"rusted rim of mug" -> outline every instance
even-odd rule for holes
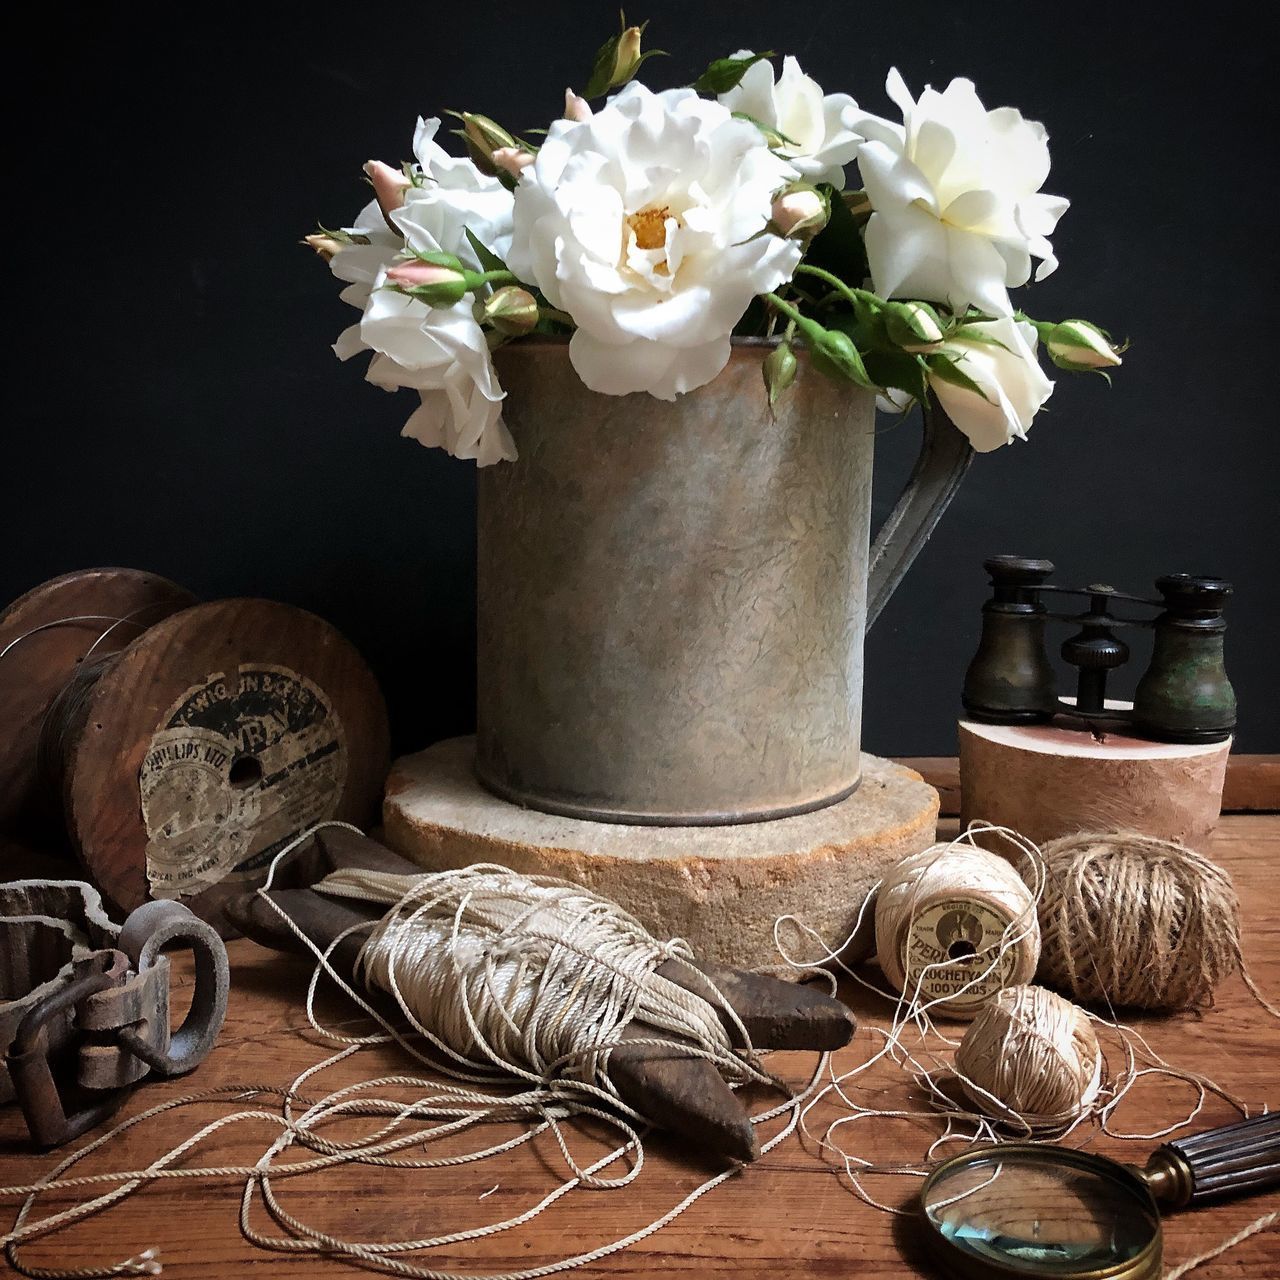
[[[514,788],[486,774],[477,758],[473,772],[482,786],[501,799],[526,808],[558,816],[609,824],[672,827],[697,827],[746,825],[805,815],[837,804],[851,797],[858,789],[862,780],[861,771],[853,783],[830,795],[784,807],[736,812],[704,812],[685,814],[660,814],[598,808]]]

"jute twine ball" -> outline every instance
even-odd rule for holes
[[[1240,920],[1238,900],[1228,873],[1190,848],[1133,832],[1104,834],[1084,833],[1057,839],[1044,847],[1048,885],[1038,908],[1043,943],[1038,978],[1085,1004],[1112,1005],[1157,1010],[1176,1010],[1210,1005],[1216,985],[1240,967]]]
[[[1102,1053],[1087,1014],[1068,1000],[1042,987],[1025,985],[1005,988],[984,1005],[967,1030],[955,1055],[955,1070],[966,1093],[978,1109],[995,1118],[1034,1130],[1064,1127],[1088,1111],[1097,1097],[1102,1077]]]

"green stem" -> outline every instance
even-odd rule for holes
[[[791,304],[783,299],[776,293],[771,292],[763,295],[764,299],[794,323],[803,323],[806,319],[799,310]]]
[[[864,306],[874,310],[883,305],[883,300],[868,291],[851,287],[832,273],[803,262],[797,269],[797,273],[802,272],[817,277],[831,286],[849,301],[855,308]]]
[[[520,283],[518,277],[510,271],[505,269],[487,271],[479,273],[467,272],[465,278],[469,289],[473,289],[485,284],[499,284],[504,285]]]

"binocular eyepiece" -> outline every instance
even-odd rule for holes
[[[1047,585],[1055,567],[1048,561],[1000,555],[984,561],[993,593],[983,607],[983,627],[978,649],[966,673],[962,696],[964,710],[974,720],[996,724],[1041,723],[1062,712],[1088,720],[1121,724],[1142,736],[1162,741],[1191,743],[1220,741],[1231,735],[1236,723],[1236,699],[1223,664],[1224,609],[1233,587],[1223,579],[1177,574],[1156,579],[1159,601],[1125,594],[1101,583],[1078,589]],[[1138,683],[1131,712],[1106,706],[1107,674],[1129,661],[1129,647],[1113,633],[1123,627],[1148,627],[1154,631],[1151,665]],[[1061,657],[1078,671],[1075,703],[1059,698],[1046,647],[1046,623],[1075,623],[1079,629],[1061,644]],[[1081,613],[1052,612],[1043,601],[1044,595],[1087,596],[1089,606]],[[1117,618],[1111,611],[1116,601],[1160,611],[1152,618]]]

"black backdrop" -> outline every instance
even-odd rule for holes
[[[42,88],[10,109],[9,129],[18,153],[4,272],[11,331],[0,599],[67,569],[111,562],[153,569],[208,597],[253,593],[296,603],[331,618],[362,648],[384,683],[401,749],[472,726],[473,468],[397,437],[412,393],[380,393],[327,348],[351,317],[324,266],[296,241],[319,220],[348,221],[364,201],[363,160],[406,158],[416,115],[469,106],[525,129],[557,113],[565,84],[583,84],[593,50],[617,23],[611,3],[309,4],[199,6],[199,21],[119,6],[45,6],[27,49]],[[1048,0],[1035,4],[649,1],[650,40],[675,54],[645,68],[652,86],[686,83],[711,58],[744,46],[794,52],[821,84],[885,111],[884,74],[896,62],[913,89],[968,74],[990,107],[1010,102],[1049,127],[1054,168],[1047,189],[1074,202],[1054,238],[1062,267],[1027,298],[1035,314],[1088,316],[1134,343],[1115,385],[1067,375],[1027,442],[978,459],[962,493],[869,639],[866,746],[884,754],[952,753],[960,677],[976,636],[984,556],[1001,550],[1051,557],[1067,580],[1145,590],[1160,571],[1215,572],[1236,580],[1228,663],[1243,705],[1239,749],[1274,752],[1278,462],[1274,401],[1275,123],[1268,44],[1249,28],[1257,7],[1205,6],[1192,23],[1167,6]],[[885,435],[876,492],[881,515],[910,465],[915,429]]]

